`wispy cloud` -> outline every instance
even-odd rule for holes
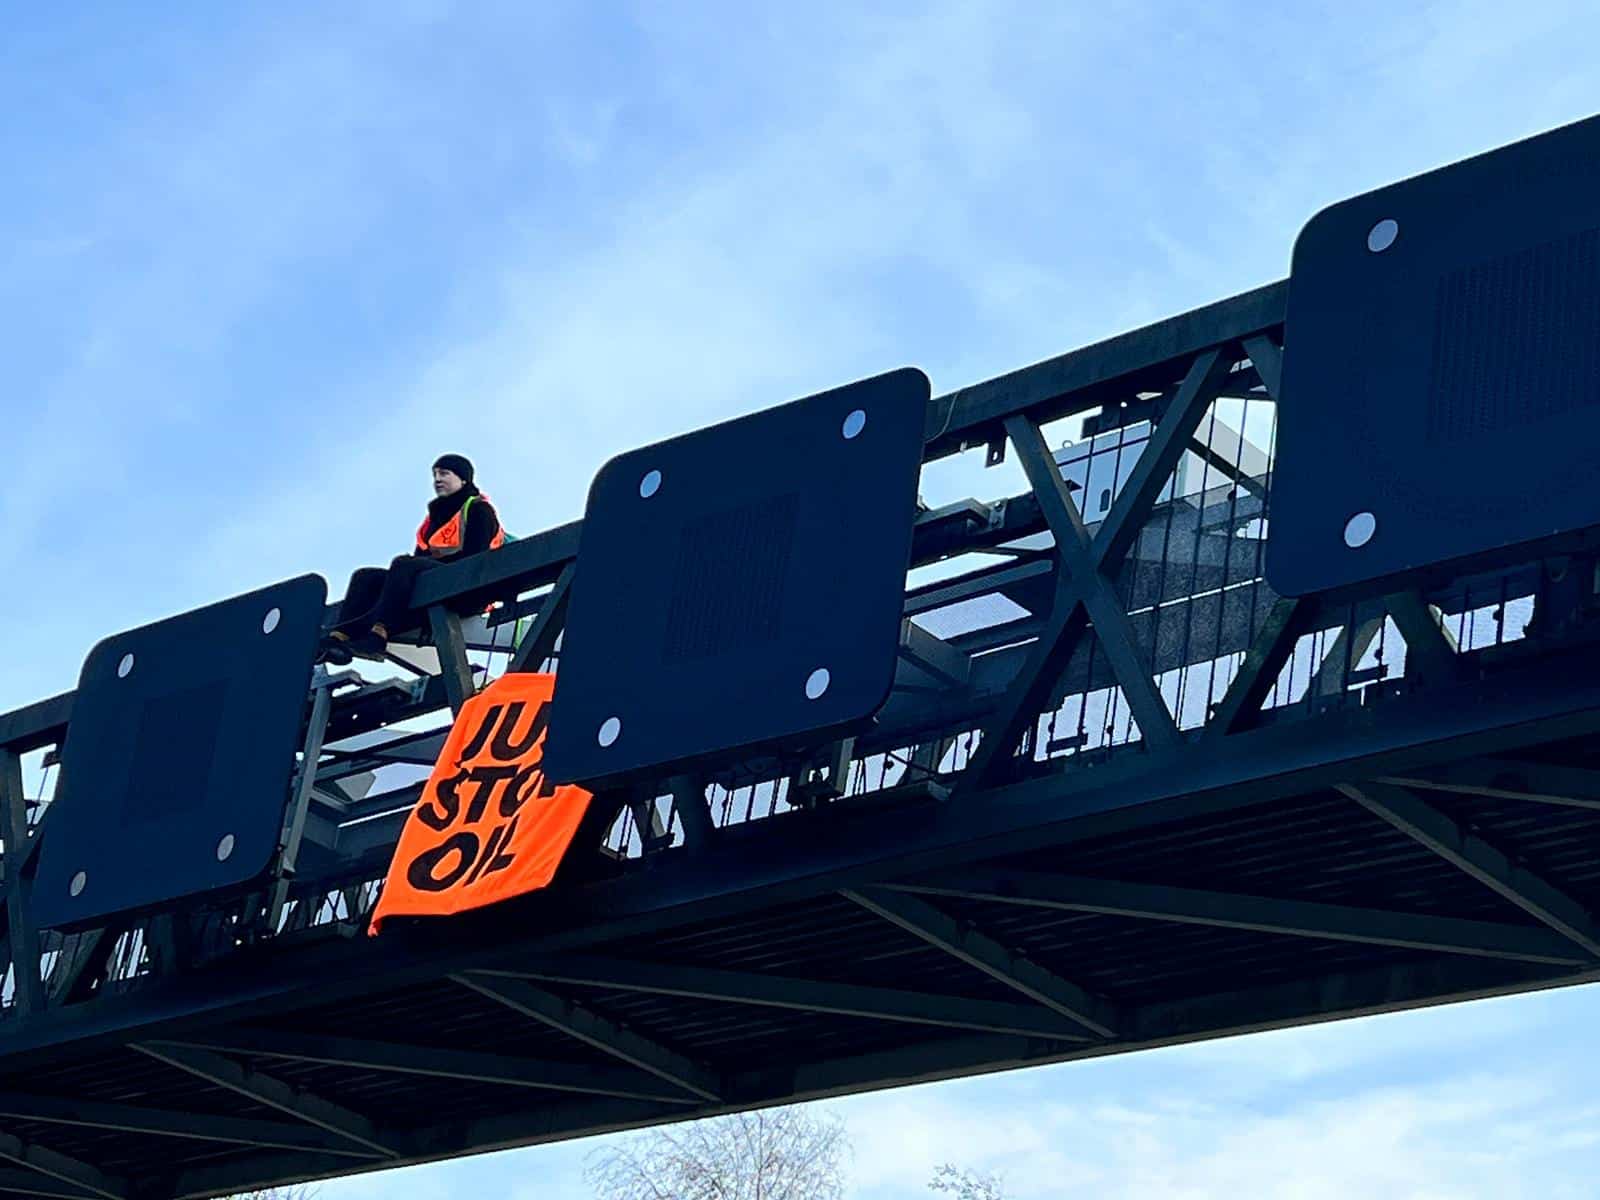
[[[1240,1196],[1309,1200],[1347,1196],[1484,1198],[1588,1195],[1588,1179],[1600,1157],[1595,1120],[1600,1104],[1586,1088],[1587,1069],[1565,1061],[1562,1043],[1588,1022],[1593,1000],[1582,992],[1555,997],[1463,1006],[1177,1048],[1137,1059],[1076,1064],[837,1102],[856,1135],[860,1200],[894,1200],[915,1195],[941,1161],[1002,1173],[1017,1200],[1051,1197],[1109,1197],[1125,1200],[1231,1200]]]

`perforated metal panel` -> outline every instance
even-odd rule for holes
[[[106,639],[92,650],[83,667],[66,740],[57,795],[45,819],[33,897],[35,919],[43,927],[70,927],[253,881],[267,870],[277,849],[307,705],[307,694],[327,592],[321,577],[306,576]]]
[[[1559,538],[1600,524],[1600,299],[1600,119],[1592,119],[1333,206],[1311,220],[1296,245],[1288,298],[1279,436],[1265,572],[1274,589],[1289,595],[1370,583],[1474,554]]]
[[[893,683],[930,383],[922,373],[908,368],[620,456],[601,470],[589,494],[545,756],[552,778],[599,786],[693,758],[824,739],[869,718],[881,707]]]
[[[801,497],[793,492],[710,513],[687,524],[680,532],[666,636],[665,660],[674,664],[767,645],[779,638]],[[740,564],[736,572],[723,569],[730,563]]]
[[[1600,230],[1588,229],[1485,262],[1474,263],[1441,277],[1437,288],[1427,434],[1430,446],[1455,443],[1600,404]]]

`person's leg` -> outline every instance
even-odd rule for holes
[[[385,644],[392,630],[401,626],[411,607],[411,596],[417,579],[422,573],[440,564],[431,559],[415,556],[403,556],[395,559],[386,574],[381,591],[371,612],[370,629]]]
[[[335,628],[349,632],[352,627],[364,627],[363,622],[370,624],[371,614],[376,605],[383,590],[388,571],[384,568],[359,568],[353,573],[338,611]]]
[[[352,638],[364,634],[370,625],[371,613],[381,594],[388,571],[383,568],[360,568],[353,573],[339,607],[334,625],[323,642],[323,657],[336,665],[345,665],[352,661]]]

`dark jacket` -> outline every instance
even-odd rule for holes
[[[468,484],[453,495],[436,498],[429,502],[427,518],[421,536],[423,541],[455,516],[470,497],[474,501],[468,511],[462,549],[458,554],[436,559],[447,562],[487,550],[500,527],[498,516],[489,500],[472,484]],[[436,557],[423,550],[413,550],[417,557]]]

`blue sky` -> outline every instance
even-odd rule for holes
[[[896,365],[920,364],[942,391],[1282,276],[1297,228],[1322,204],[1600,109],[1600,19],[1586,3],[1023,3],[618,5],[390,0],[325,7],[6,5],[0,33],[0,400],[9,455],[0,518],[8,542],[0,710],[70,687],[84,652],[102,635],[310,569],[331,579],[404,548],[440,450],[470,453],[514,531],[578,516],[590,476],[614,452]],[[1019,1196],[1580,1196],[1595,1168],[1590,993],[1571,991],[896,1093],[850,1102],[863,1200],[911,1197],[941,1156],[1009,1170]],[[489,1186],[513,1196],[578,1197],[582,1146],[519,1153],[327,1189],[326,1196],[446,1197]],[[1000,495],[1011,481],[969,472],[929,482]]]

